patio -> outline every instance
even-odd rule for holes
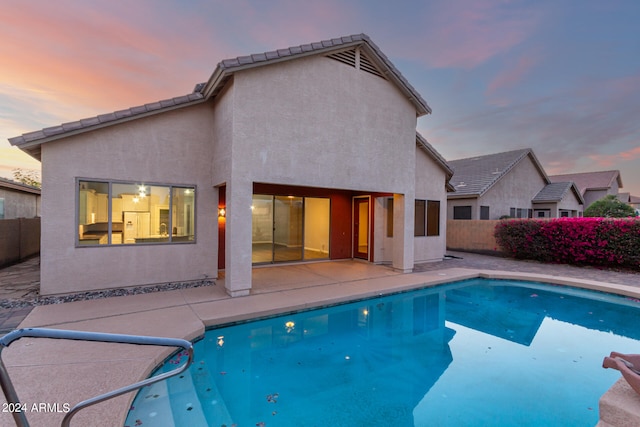
[[[202,335],[206,327],[260,316],[330,304],[478,276],[546,281],[620,293],[640,298],[640,275],[636,274],[519,261],[473,254],[454,253],[454,257],[437,263],[417,265],[414,274],[399,274],[389,267],[354,261],[323,262],[260,267],[253,270],[254,291],[251,296],[234,298],[227,297],[221,278],[216,285],[147,294],[37,306],[23,320],[20,327],[40,327],[195,339]],[[172,350],[142,346],[33,339],[22,339],[4,350],[3,357],[22,401],[26,403],[74,404],[97,394],[120,387],[147,376]],[[601,401],[601,417],[607,415],[610,425],[618,425],[610,420],[640,421],[640,398],[622,381],[618,381]],[[97,405],[79,413],[72,425],[122,426],[132,395],[126,395]],[[58,426],[64,414],[36,412],[26,414],[32,425]],[[0,417],[0,425],[12,425],[10,414],[4,412]],[[632,413],[621,409],[630,400]],[[603,348],[603,356],[611,350]]]

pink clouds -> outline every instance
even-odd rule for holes
[[[423,40],[424,51],[420,55],[431,67],[442,68],[459,67],[468,69],[476,67],[491,58],[507,52],[524,41],[536,26],[538,20],[537,15],[523,9],[515,10],[507,2],[485,0],[472,2],[464,1],[437,2],[437,7],[426,12]]]
[[[489,84],[487,88],[487,95],[492,95],[499,91],[506,89],[511,89],[522,81],[522,80],[538,62],[537,55],[528,54],[530,55],[522,56],[511,66],[502,70]]]
[[[640,159],[640,145],[629,150],[613,154],[601,155],[589,155],[588,157],[596,163],[599,167],[603,167],[607,168],[617,164],[621,162],[630,161]]]
[[[0,59],[3,64],[0,74],[0,80],[37,91],[44,90],[50,93],[49,103],[40,105],[43,109],[54,108],[54,104],[70,104],[103,112],[188,93],[196,83],[209,77],[200,70],[195,72],[192,59],[201,56],[200,46],[196,46],[189,37],[194,34],[171,37],[160,33],[157,27],[162,27],[161,16],[154,14],[154,5],[143,2],[117,3],[111,7],[101,7],[99,11],[89,2],[9,2],[0,11],[0,37],[5,40],[14,39],[15,43],[3,43],[0,49]],[[216,56],[215,46],[210,46],[211,55]],[[66,120],[79,118],[67,116]]]

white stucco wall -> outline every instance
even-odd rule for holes
[[[217,276],[217,229],[216,214],[217,192],[211,188],[212,143],[211,106],[202,104],[133,121],[42,145],[43,183],[42,212],[41,294],[51,294],[187,280],[193,280]],[[92,247],[76,247],[77,232],[76,217],[76,181],[77,177],[91,179],[106,179],[153,183],[196,185],[196,244],[121,245]]]

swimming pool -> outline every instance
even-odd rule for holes
[[[399,294],[211,329],[195,345],[194,363],[187,374],[143,389],[134,401],[125,426],[181,426],[452,426],[575,425],[594,426],[598,421],[598,399],[621,376],[617,371],[602,369],[602,358],[612,350],[636,354],[640,348],[639,301],[628,298],[565,287],[515,281],[475,279]],[[184,359],[179,353],[159,369],[158,373],[175,368]]]

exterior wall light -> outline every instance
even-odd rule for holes
[[[220,218],[224,218],[226,215],[226,209],[224,207],[220,207],[219,209],[218,207],[218,217]]]

